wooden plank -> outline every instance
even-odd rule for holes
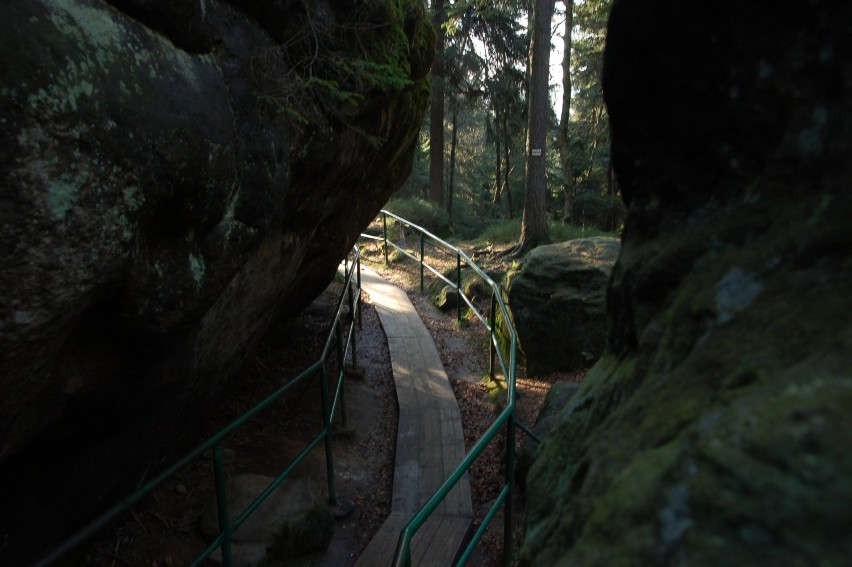
[[[445,449],[444,439],[442,437],[442,425],[440,419],[440,410],[435,401],[427,391],[428,402],[422,403],[420,416],[422,430],[421,451],[420,456],[422,472],[421,491],[423,498],[421,505],[440,487],[445,478],[443,467],[443,453]]]
[[[462,545],[468,538],[468,534],[472,521],[470,517],[437,516],[427,521],[415,535],[412,542],[412,566],[452,565]]]
[[[356,563],[361,566],[390,565],[400,533],[409,520],[443,483],[461,461],[465,453],[460,411],[433,339],[403,291],[388,284],[368,269],[362,268],[362,284],[376,307],[388,340],[399,407],[399,419],[395,461],[392,512]],[[459,547],[465,540],[473,518],[469,482],[466,474],[441,505],[415,535],[412,542],[412,565],[450,565],[458,552]]]
[[[400,532],[405,526],[409,519],[409,514],[391,513],[376,534],[354,564],[357,567],[386,567],[392,563]]]

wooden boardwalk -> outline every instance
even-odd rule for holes
[[[363,567],[386,566],[391,564],[400,532],[409,520],[434,493],[463,459],[465,452],[460,411],[433,340],[404,291],[390,284],[368,268],[362,267],[362,285],[376,308],[388,341],[399,407],[399,415],[391,513],[355,565]],[[412,566],[451,565],[467,535],[472,519],[472,508],[468,478],[466,474],[412,540]]]

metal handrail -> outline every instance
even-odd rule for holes
[[[493,380],[495,376],[494,358],[498,359],[507,383],[507,401],[505,407],[479,440],[473,446],[459,465],[436,492],[418,511],[400,532],[393,563],[396,567],[411,566],[411,542],[414,535],[469,469],[472,464],[502,428],[506,426],[506,480],[498,497],[492,505],[478,529],[460,555],[456,565],[461,566],[467,561],[501,506],[504,506],[504,564],[509,565],[511,555],[513,514],[512,505],[512,495],[514,488],[515,448],[515,427],[520,426],[524,432],[532,433],[516,419],[517,335],[500,287],[464,252],[425,229],[386,210],[379,212],[382,219],[383,234],[382,238],[361,234],[367,239],[384,241],[385,264],[388,263],[388,248],[392,247],[420,264],[420,290],[424,289],[424,267],[456,290],[457,319],[461,321],[461,302],[464,301],[489,333],[489,372]],[[462,261],[480,277],[491,289],[491,302],[487,319],[464,293],[461,278],[461,267]],[[426,237],[456,255],[456,282],[451,281],[425,262],[424,247]],[[387,220],[388,216],[420,233],[420,255],[415,256],[388,239]],[[503,353],[496,332],[496,315],[498,308],[505,323],[505,328],[509,337],[508,354]]]
[[[336,505],[336,497],[331,424],[339,403],[344,426],[346,418],[342,395],[345,372],[345,361],[351,347],[353,366],[357,366],[355,331],[356,311],[360,314],[361,290],[360,249],[354,245],[351,265],[346,258],[344,285],[335,310],[335,314],[320,358],[301,373],[185,455],[134,492],[79,530],[34,565],[40,567],[51,565],[91,538],[103,528],[117,519],[180,469],[212,449],[220,532],[216,539],[190,564],[199,565],[219,547],[222,551],[222,563],[227,567],[232,566],[231,536],[262,503],[321,442],[325,443],[329,504]],[[316,374],[320,374],[323,418],[323,428],[291,462],[234,520],[230,522],[227,508],[222,443],[227,436],[266,409],[288,391]],[[335,344],[338,363],[338,372],[333,396],[328,400],[328,378],[325,366]],[[344,303],[348,292],[349,329],[343,338]]]

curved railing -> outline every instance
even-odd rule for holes
[[[329,500],[330,504],[336,504],[336,496],[332,439],[332,422],[339,403],[342,422],[346,420],[342,394],[345,371],[345,362],[351,348],[353,366],[357,366],[355,330],[356,313],[360,313],[361,284],[360,267],[360,249],[355,245],[352,252],[352,260],[345,259],[344,287],[338,300],[333,320],[320,359],[287,383],[138,489],[80,530],[35,564],[40,567],[53,564],[90,539],[100,530],[119,518],[171,476],[210,450],[213,455],[219,526],[219,536],[192,562],[193,567],[199,565],[219,547],[222,552],[222,562],[227,567],[232,565],[231,536],[266,499],[320,443],[325,443]],[[323,428],[308,444],[305,449],[232,521],[227,506],[222,444],[225,438],[270,406],[295,386],[318,375],[321,381],[322,412]],[[329,396],[329,378],[325,363],[335,355],[338,369],[333,396]],[[343,312],[348,293],[348,313]],[[344,332],[344,313],[348,329]]]
[[[424,289],[424,270],[428,270],[455,290],[457,295],[457,316],[460,321],[462,300],[489,333],[489,372],[493,379],[495,375],[495,356],[499,362],[507,387],[506,405],[480,439],[476,442],[456,469],[437,491],[410,520],[400,533],[394,560],[395,566],[409,566],[411,561],[411,542],[414,535],[458,482],[468,471],[473,463],[504,426],[506,427],[506,478],[500,493],[466,548],[460,554],[456,564],[461,567],[467,561],[501,506],[504,506],[504,561],[508,564],[511,554],[513,514],[512,505],[512,495],[514,488],[515,446],[515,426],[520,428],[538,442],[538,437],[516,419],[517,336],[499,285],[495,282],[461,250],[421,227],[386,210],[381,210],[382,236],[362,234],[363,238],[383,242],[386,264],[388,260],[388,248],[392,247],[411,259],[418,262],[420,267],[420,290]],[[491,300],[487,316],[479,311],[473,300],[465,295],[461,278],[462,263],[470,269],[491,288]],[[425,257],[426,240],[456,257],[456,282],[452,281],[426,262]],[[388,218],[419,233],[419,256],[398,245],[388,238]],[[500,341],[496,331],[496,318],[498,311],[503,319],[508,341]]]

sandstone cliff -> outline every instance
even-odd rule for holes
[[[614,164],[628,209],[621,253],[608,291],[609,341],[608,350],[560,416],[561,423],[538,452],[528,480],[529,502],[523,565],[841,565],[852,555],[852,461],[848,449],[852,442],[852,150],[852,40],[852,4],[837,2],[692,2],[645,0],[614,0],[605,59],[604,88],[611,117]]]
[[[56,538],[162,463],[185,440],[274,316],[298,310],[326,285],[359,232],[410,172],[413,149],[429,93],[425,78],[432,56],[432,33],[420,2],[385,0],[379,2],[191,0],[30,0],[5,4],[0,22],[0,417],[1,546],[28,548]]]

